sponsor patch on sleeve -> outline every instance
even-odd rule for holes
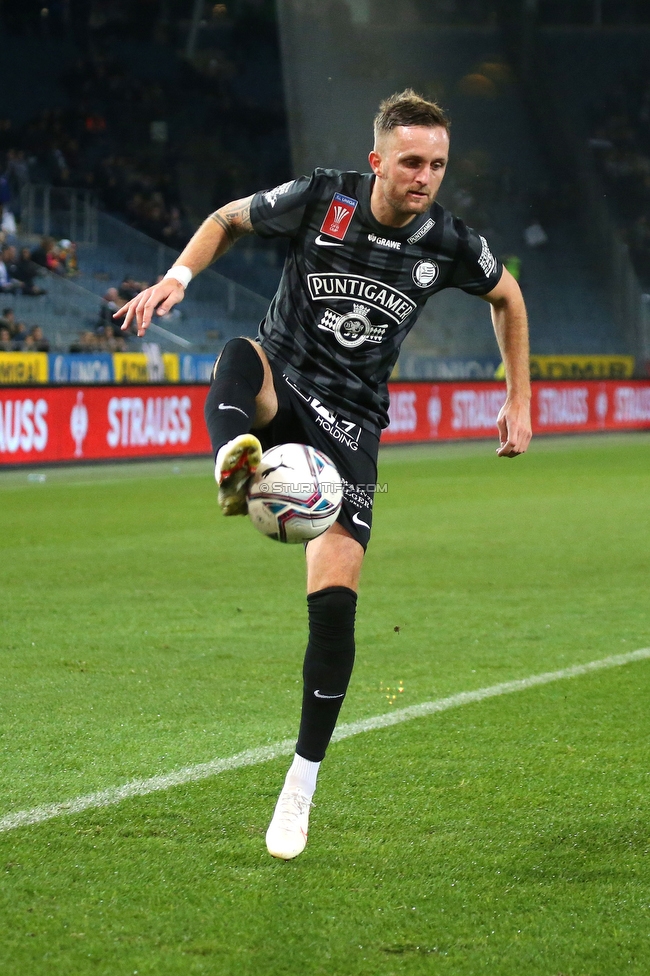
[[[264,193],[264,199],[271,207],[275,207],[278,197],[283,195],[289,191],[293,186],[295,181],[288,181],[278,186],[271,190]]]
[[[334,195],[320,229],[321,233],[335,238],[339,240],[343,240],[346,234],[354,213],[358,205],[358,201],[337,192]]]
[[[478,262],[486,277],[490,277],[495,272],[497,267],[497,263],[496,259],[493,255],[486,240],[483,236],[480,236],[482,247]]]

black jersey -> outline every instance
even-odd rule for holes
[[[369,207],[374,175],[316,169],[310,177],[301,177],[269,191],[254,194],[251,207],[252,229],[262,237],[286,236],[292,240],[279,287],[259,332],[259,339],[268,356],[293,381],[321,397],[323,402],[375,434],[388,425],[388,379],[397,359],[401,343],[415,323],[428,298],[445,287],[457,287],[476,296],[486,294],[496,286],[503,270],[484,239],[437,203],[399,230],[378,223]]]

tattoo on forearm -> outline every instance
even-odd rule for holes
[[[235,242],[236,238],[233,233],[231,226],[227,220],[222,215],[219,210],[211,215],[211,219],[221,226],[227,236],[229,244],[233,244]]]
[[[223,228],[230,244],[234,244],[239,238],[253,231],[250,215],[251,197],[229,203],[211,215],[211,218]]]

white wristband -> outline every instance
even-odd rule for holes
[[[163,280],[171,278],[180,282],[185,290],[193,278],[193,273],[188,266],[181,265],[174,265],[164,276]]]

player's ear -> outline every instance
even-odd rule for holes
[[[368,159],[373,172],[377,176],[382,176],[381,166],[382,162],[381,156],[373,149],[369,154]]]

